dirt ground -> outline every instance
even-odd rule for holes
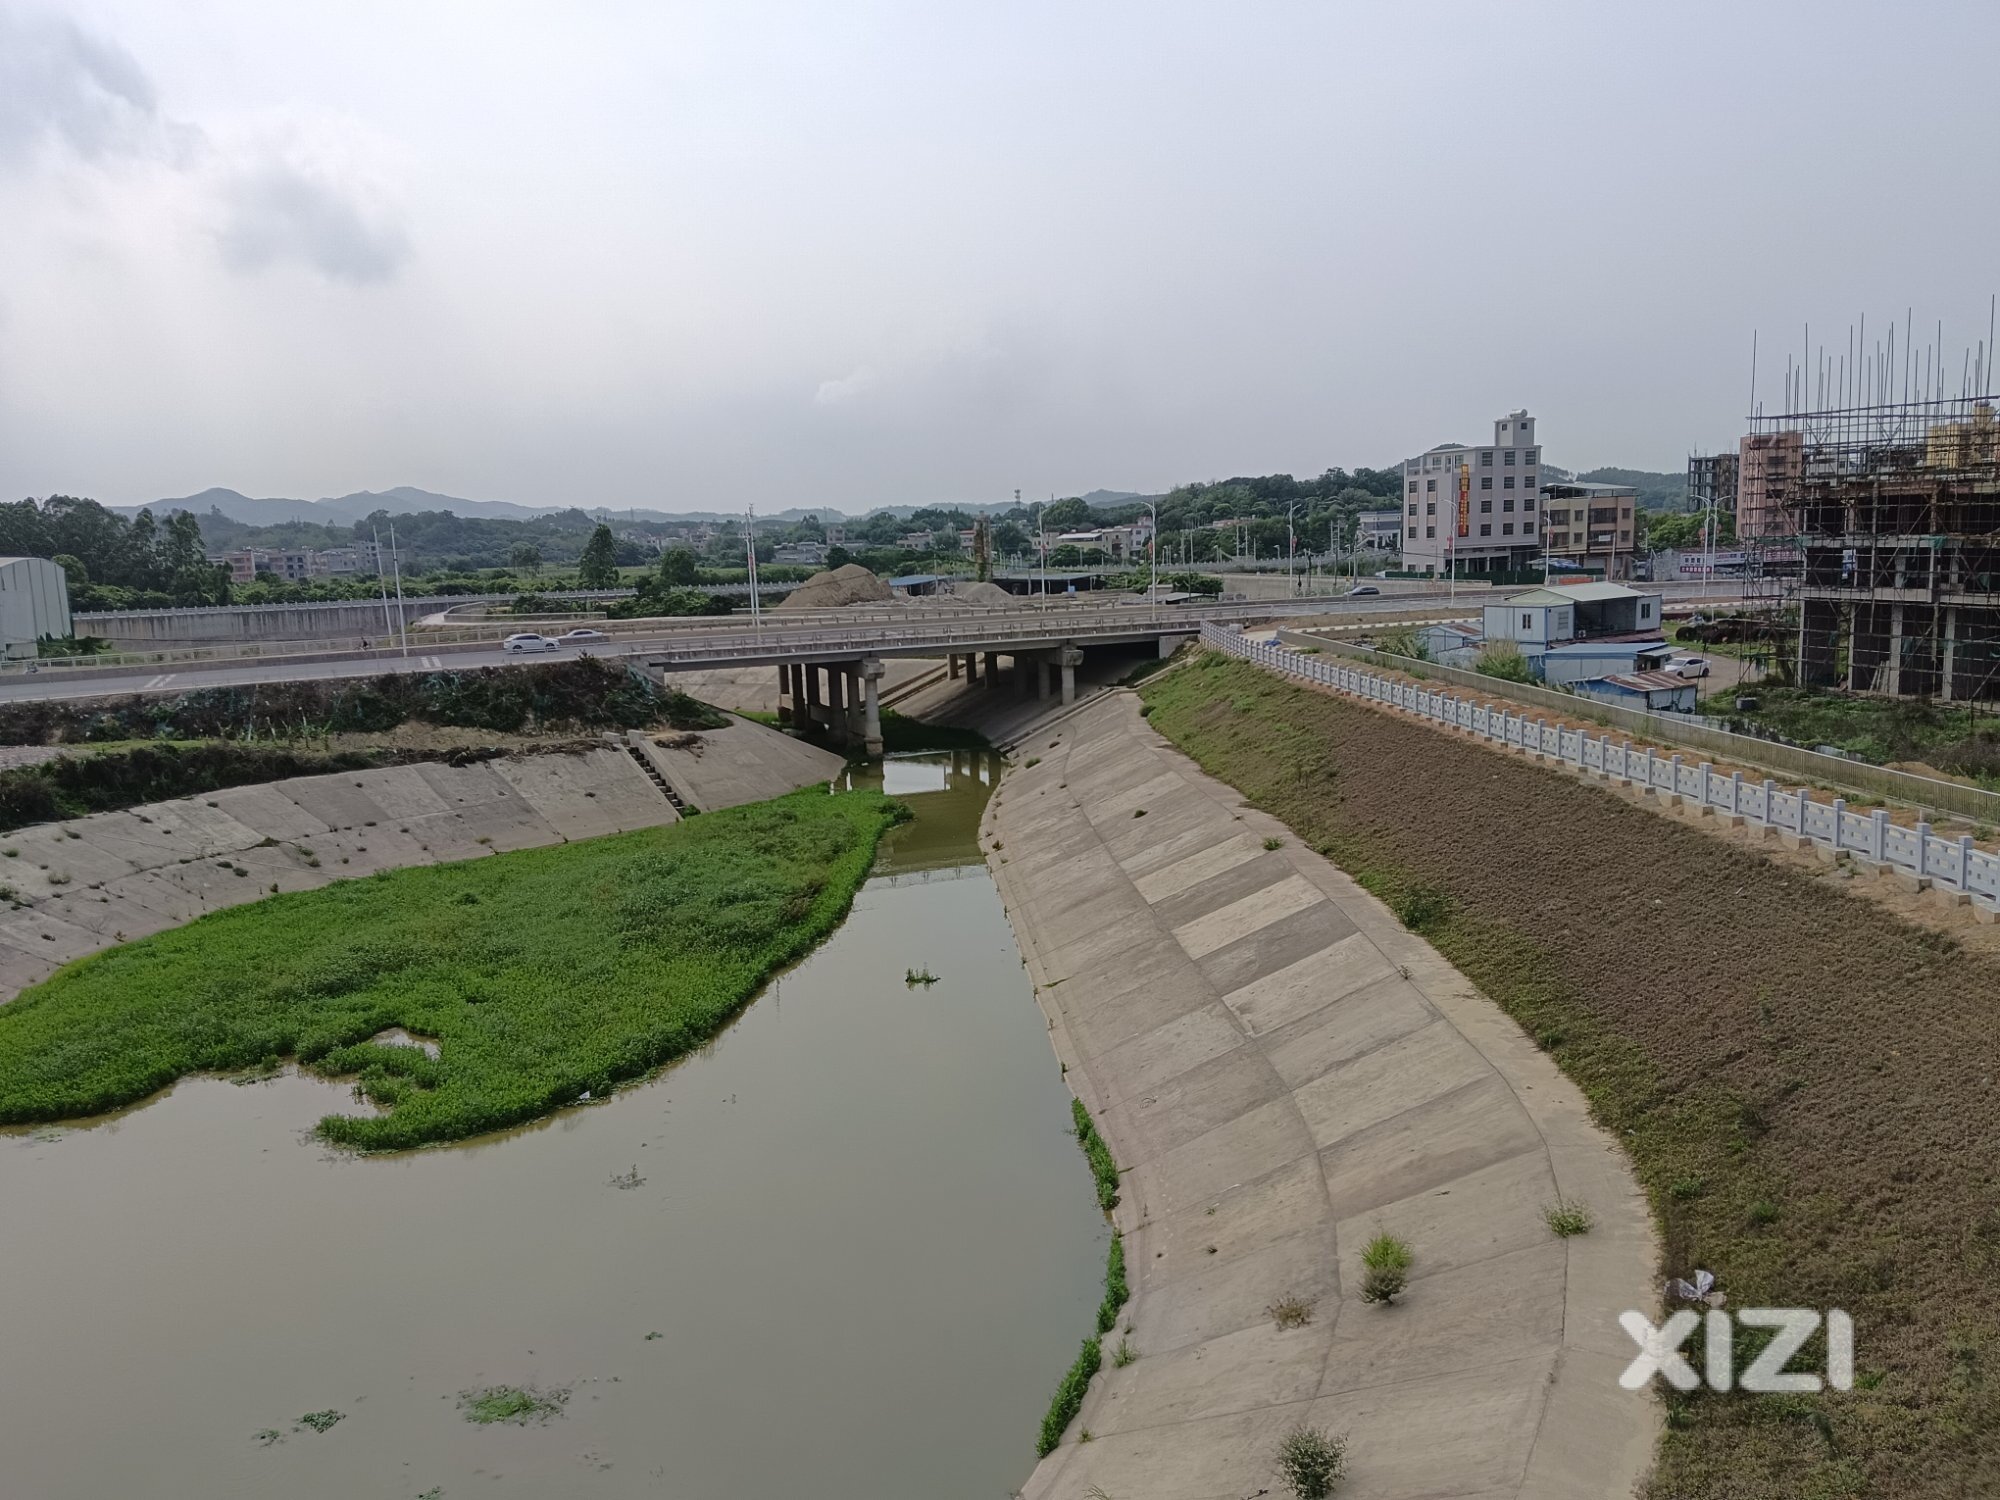
[[[1714,1270],[1731,1306],[1841,1307],[1855,1318],[1857,1387],[1846,1394],[1675,1398],[1651,1500],[1834,1500],[1871,1495],[1908,1500],[2000,1494],[2000,963],[1947,934],[1914,924],[1815,866],[1772,858],[1546,768],[1209,654],[1145,686],[1154,725],[1375,890],[1519,1021],[1582,1084],[1601,1120],[1624,1140],[1660,1218],[1669,1274]]]

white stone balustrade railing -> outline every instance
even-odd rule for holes
[[[1815,801],[1809,788],[1786,790],[1770,779],[1754,781],[1678,754],[1663,754],[1608,735],[1561,727],[1540,718],[1406,683],[1375,672],[1252,639],[1224,626],[1203,624],[1203,643],[1273,671],[1316,683],[1356,697],[1402,709],[1439,724],[1559,762],[1620,784],[1641,787],[1745,824],[1784,833],[1876,867],[1958,895],[1989,912],[2000,911],[2000,854],[1977,848],[1970,836],[1939,837],[1927,821],[1908,827],[1892,823],[1884,810],[1851,811],[1843,798]]]

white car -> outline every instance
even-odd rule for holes
[[[534,633],[518,633],[507,637],[503,642],[503,650],[510,653],[537,651],[557,651],[562,644],[557,640]]]
[[[557,640],[561,644],[580,644],[606,641],[610,638],[605,632],[588,628],[575,628],[563,633]]]
[[[1664,670],[1668,673],[1685,679],[1694,678],[1704,678],[1711,674],[1707,659],[1690,655],[1671,658]]]

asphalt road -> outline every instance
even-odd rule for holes
[[[298,662],[270,659],[221,664],[195,663],[178,670],[107,672],[60,682],[44,682],[37,676],[14,677],[0,683],[0,701],[83,699],[137,693],[178,693],[203,688],[283,681],[370,677],[391,673],[435,671],[447,666],[457,669],[555,660],[579,655],[578,647],[543,653],[507,653],[496,646],[489,650],[425,653],[414,646],[407,658],[369,655],[329,661]],[[600,648],[595,654],[618,654]]]
[[[565,659],[581,653],[610,657],[638,656],[689,643],[687,628],[645,636],[618,634],[611,640],[552,652],[507,653],[498,646],[425,650],[414,644],[408,653],[358,652],[319,661],[274,657],[152,665],[77,674],[65,680],[50,680],[63,669],[53,662],[47,673],[0,678],[0,702],[73,700],[139,693],[179,693],[197,689],[276,682],[368,677],[391,673],[463,669]],[[1444,590],[1353,597],[1251,602],[1257,614],[1390,615],[1418,604],[1432,610],[1448,603]],[[717,633],[750,635],[751,623],[746,617],[714,621]],[[996,612],[995,622],[1037,618],[1037,611]],[[1686,585],[1666,588],[1670,602],[1681,602],[1696,590]],[[1475,593],[1453,601],[1471,611],[1485,599]],[[807,626],[839,635],[840,628],[816,620]],[[1140,607],[1132,607],[1126,617],[1137,623],[1145,618]],[[1114,611],[1088,610],[1087,618],[1105,618]],[[881,622],[858,625],[860,629],[881,629]],[[779,628],[776,616],[766,628]],[[912,634],[925,628],[912,622]]]

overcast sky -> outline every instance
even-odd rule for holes
[[[1915,310],[1954,346],[1984,334],[2000,236],[2000,4],[1524,3],[817,3],[159,0],[0,4],[0,497],[72,492],[124,504],[224,485],[255,495],[315,496],[409,484],[473,498],[683,508],[986,501],[1398,460],[1442,440],[1486,441],[1494,416],[1526,404],[1554,463],[1679,468],[1690,448],[1733,442],[1748,396],[1752,329],[1769,376],[1810,320],[1818,337]]]

